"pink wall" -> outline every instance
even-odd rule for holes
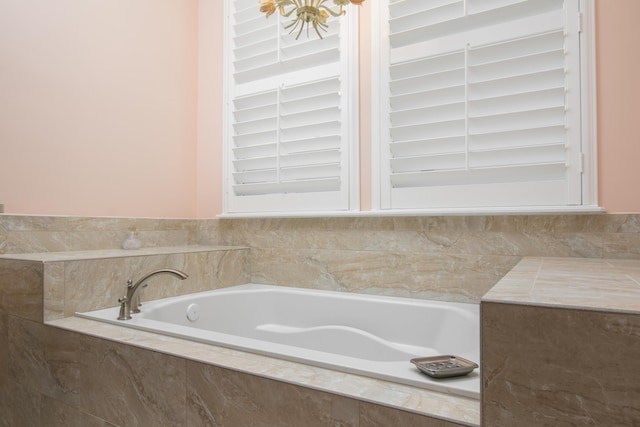
[[[197,72],[197,0],[20,0],[0,2],[0,199],[7,213],[106,216],[195,217]]]
[[[211,218],[222,211],[222,64],[223,16],[219,12],[220,0],[22,0],[0,3],[0,199],[7,213],[57,215],[180,217]],[[640,84],[636,76],[640,75],[640,31],[633,18],[640,15],[640,0],[596,1],[599,168],[599,201],[610,212],[640,212],[640,170],[635,163],[640,156],[640,144],[633,126],[639,115]],[[369,24],[371,0],[360,9],[361,19],[361,205],[366,211],[370,206],[370,133]]]
[[[222,144],[223,114],[222,107],[223,103],[224,43],[223,31],[224,25],[224,14],[220,13],[221,0],[199,0],[199,44],[198,49],[199,67],[198,126],[197,177],[197,218],[211,218],[222,212],[223,189],[222,178]]]
[[[597,73],[598,119],[599,203],[609,212],[640,213],[640,134],[637,127],[640,121],[640,27],[637,23],[637,18],[640,14],[640,0],[617,0],[613,1],[598,0],[596,3]]]

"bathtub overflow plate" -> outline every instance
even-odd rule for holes
[[[198,304],[192,303],[187,307],[186,316],[189,321],[193,322],[197,320],[199,320],[198,319],[200,315],[200,307]]]

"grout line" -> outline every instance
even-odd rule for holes
[[[632,277],[631,275],[624,275],[628,278],[634,283],[640,287],[640,282]]]
[[[530,298],[533,297],[535,286],[536,288],[537,281],[541,271],[542,271],[545,260],[544,259],[540,259],[540,263],[537,271],[533,280],[529,291],[530,293]]]

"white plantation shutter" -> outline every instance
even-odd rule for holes
[[[352,179],[354,154],[352,145],[357,142],[356,125],[350,123],[357,118],[356,101],[349,88],[356,87],[353,60],[353,39],[349,33],[349,19],[345,17],[329,20],[329,29],[320,40],[313,29],[303,31],[298,40],[284,28],[291,20],[274,14],[267,19],[259,10],[259,2],[255,0],[228,0],[229,17],[227,51],[227,87],[226,170],[226,213],[261,212],[331,211],[350,209],[353,192],[350,188],[356,180]]]
[[[381,40],[380,55],[383,66],[379,82],[380,110],[380,208],[399,209],[526,206],[562,206],[582,204],[581,158],[579,1],[573,0],[388,0],[388,7],[382,7],[381,23],[386,22],[387,28],[379,30],[389,37]]]

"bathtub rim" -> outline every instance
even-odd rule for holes
[[[392,374],[376,372],[375,362],[363,363],[361,359],[316,350],[304,349],[298,347],[220,333],[189,328],[193,335],[188,338],[179,330],[185,327],[164,322],[134,316],[131,320],[121,321],[116,319],[118,307],[75,313],[75,317],[101,322],[122,328],[158,334],[184,340],[258,355],[355,375],[365,376],[375,379],[478,400],[480,399],[480,367],[467,376],[437,380],[432,379],[418,371],[408,358],[403,366],[395,362],[376,362],[385,364]],[[307,294],[316,293],[335,296],[342,298],[370,301],[391,300],[409,304],[422,305],[426,303],[433,303],[467,309],[471,307],[479,313],[479,304],[418,299],[402,297],[376,295],[261,284],[250,283],[165,298],[146,302],[158,307],[176,301],[182,301],[213,292],[222,293],[252,292],[256,290]],[[266,343],[280,351],[264,350],[262,343]],[[211,334],[225,342],[211,342]],[[480,364],[478,347],[478,357],[475,361]],[[344,367],[345,360],[350,363]]]

